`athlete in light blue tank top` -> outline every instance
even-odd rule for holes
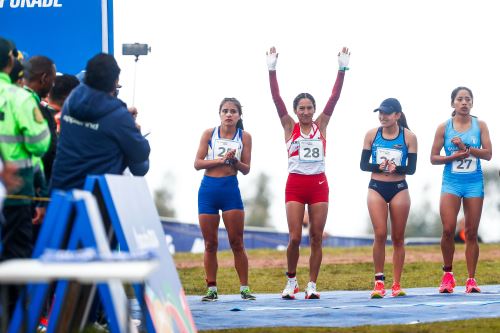
[[[408,149],[405,140],[404,133],[404,129],[400,125],[399,130],[399,134],[396,138],[392,139],[385,139],[382,135],[382,127],[379,127],[375,138],[372,145],[372,164],[379,164],[385,159],[396,164],[396,166],[406,166],[406,162],[408,153]]]
[[[480,292],[475,276],[479,253],[478,232],[483,205],[484,191],[483,177],[480,159],[490,160],[492,155],[492,146],[487,125],[470,114],[473,106],[473,93],[468,87],[456,87],[451,94],[452,118],[440,124],[437,129],[431,151],[431,163],[435,165],[444,165],[440,203],[440,214],[443,227],[441,239],[441,247],[443,258],[443,275],[439,289],[439,293],[452,293],[456,285],[456,281],[452,269],[455,248],[454,243],[455,233],[459,211],[463,207],[465,222],[465,253],[468,277],[465,284],[465,293]],[[440,154],[444,148],[445,156]]]
[[[468,182],[482,182],[482,172],[480,159],[472,155],[461,160],[456,160],[450,163],[445,164],[443,175],[443,182],[450,182],[452,186],[453,184],[459,185],[465,181]],[[471,128],[464,132],[459,132],[453,128],[453,118],[450,118],[446,123],[444,137],[444,148],[446,156],[450,156],[459,149],[456,145],[452,143],[452,139],[458,136],[466,146],[474,148],[481,148],[481,133],[478,122],[477,117],[471,117]]]

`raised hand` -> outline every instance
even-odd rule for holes
[[[343,47],[341,51],[341,52],[338,53],[338,57],[339,69],[340,70],[344,71],[349,69],[348,65],[349,63],[350,57],[350,53],[348,48],[347,47]]]
[[[270,48],[269,52],[266,52],[267,58],[267,62],[268,70],[271,71],[275,71],[277,62],[278,54],[275,47],[274,46]]]

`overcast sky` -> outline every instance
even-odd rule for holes
[[[315,97],[319,113],[330,95],[337,73],[337,53],[344,46],[349,47],[352,54],[342,93],[329,126],[327,140],[326,171],[330,186],[330,207],[326,229],[330,234],[353,236],[367,234],[366,194],[370,174],[359,170],[359,159],[366,130],[379,126],[377,114],[372,112],[384,98],[394,97],[400,100],[411,130],[416,133],[419,145],[417,174],[407,177],[415,211],[425,196],[432,199],[434,211],[438,212],[442,166],[431,166],[429,157],[435,129],[451,115],[450,94],[455,87],[463,85],[471,88],[474,94],[473,114],[487,122],[493,144],[493,159],[482,164],[484,168],[499,169],[500,159],[496,150],[500,128],[497,97],[500,72],[500,48],[496,36],[500,28],[493,2],[453,0],[407,2],[391,1],[258,0],[254,1],[223,0],[159,1],[120,0],[114,2],[115,53],[122,69],[121,82],[123,86],[120,97],[131,103],[134,72],[133,56],[121,56],[121,43],[148,43],[152,48],[151,54],[140,58],[137,67],[135,104],[139,110],[139,120],[145,129],[151,130],[151,169],[147,177],[151,190],[158,187],[165,172],[174,176],[174,182],[168,186],[173,195],[177,217],[184,222],[197,223],[197,191],[204,172],[193,169],[194,158],[203,129],[219,125],[218,106],[223,97],[236,97],[242,102],[245,129],[253,136],[252,166],[250,175],[238,175],[243,198],[253,195],[252,183],[261,171],[271,176],[272,204],[272,224],[280,230],[287,230],[284,203],[284,190],[287,174],[287,158],[282,129],[270,95],[265,51],[274,44],[280,54],[277,68],[281,94],[290,113],[294,97],[300,92],[309,92]],[[480,232],[485,240],[500,240],[499,215],[483,215]],[[425,185],[431,188],[424,193]]]

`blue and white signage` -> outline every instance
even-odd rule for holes
[[[97,53],[102,52],[113,54],[113,0],[0,0],[0,16],[1,28],[0,35],[5,38],[14,41],[18,49],[29,56],[44,55],[50,58],[55,62],[58,72],[77,74],[84,68],[88,60]]]

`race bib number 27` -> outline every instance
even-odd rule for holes
[[[455,173],[471,173],[476,171],[477,167],[477,158],[474,156],[468,156],[470,157],[459,160],[454,160],[452,163],[452,172]]]

